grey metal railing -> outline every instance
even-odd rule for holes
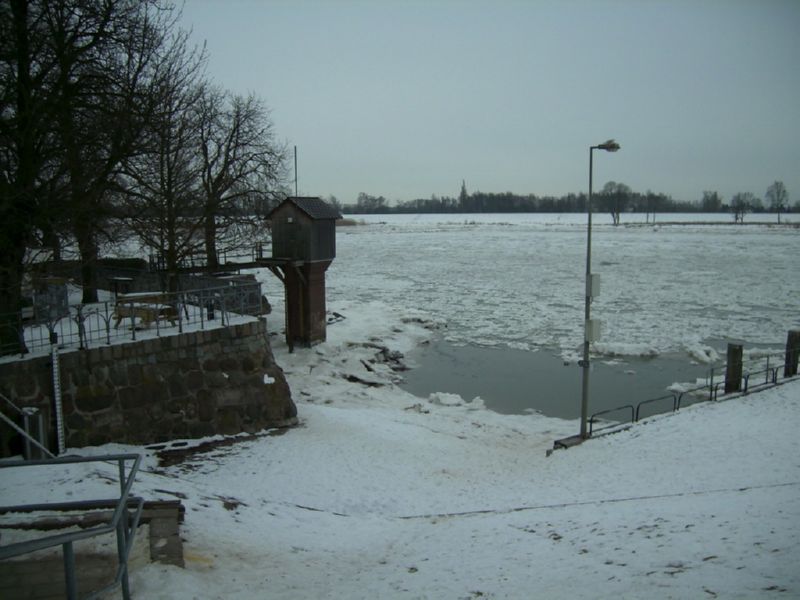
[[[624,405],[595,413],[589,418],[589,437],[591,437],[594,432],[618,427],[621,422],[614,421],[610,421],[601,427],[597,428],[594,424],[604,421],[598,418],[599,417],[625,411],[625,412],[630,411],[630,423],[634,423],[634,414],[635,410],[632,405]]]
[[[10,319],[0,319],[0,326],[13,329],[13,334],[27,352],[48,350],[52,347],[85,349],[121,341],[181,333],[190,328],[204,329],[216,323],[227,325],[233,315],[258,315],[263,313],[261,285],[258,281],[239,281],[234,279],[215,287],[209,287],[168,293],[156,291],[119,295],[113,300],[91,304],[76,304],[68,306],[68,314],[54,317],[33,315],[32,319],[24,320],[22,313]],[[7,354],[10,348],[0,348],[0,354]]]
[[[38,458],[33,449],[35,448],[44,456],[55,458],[55,455],[46,448],[45,443],[45,434],[42,415],[40,411],[34,407],[19,407],[4,395],[0,392],[0,397],[8,407],[18,415],[22,420],[24,426],[21,427],[5,414],[0,411],[0,419],[22,436],[24,443],[24,455],[25,459]]]
[[[24,513],[52,510],[84,510],[114,509],[108,523],[72,532],[55,534],[31,540],[0,546],[0,560],[6,559],[57,546],[62,546],[66,596],[68,600],[77,600],[77,579],[75,565],[74,542],[110,533],[116,533],[118,564],[114,581],[102,589],[91,593],[85,598],[92,599],[120,586],[124,600],[131,599],[128,577],[128,558],[132,549],[144,504],[141,498],[131,496],[131,489],[141,461],[141,454],[120,454],[91,457],[63,457],[43,460],[25,461],[0,461],[0,468],[11,468],[47,466],[99,462],[117,462],[120,488],[119,498],[69,502],[57,502],[0,507],[0,514],[11,512]],[[125,464],[133,461],[126,475]]]
[[[642,407],[659,404],[671,407],[671,412],[679,411],[685,400],[693,399],[695,403],[705,401],[717,401],[725,385],[726,370],[720,371],[712,367],[704,384],[679,392],[675,392],[654,398],[641,401],[635,405],[627,404],[594,413],[589,420],[589,437],[594,433],[606,430],[615,430],[630,424],[637,423],[643,416],[641,411]],[[776,358],[782,359],[782,355],[774,354],[759,357],[748,361],[751,368],[743,371],[740,390],[736,394],[747,394],[757,389],[778,384],[780,372],[785,369],[785,365],[771,366],[770,361]],[[624,412],[630,419],[609,420],[600,418],[611,414]],[[599,423],[604,423],[600,428],[594,426]],[[759,375],[764,375],[762,380]]]

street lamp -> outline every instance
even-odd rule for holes
[[[581,415],[580,430],[580,437],[583,439],[587,438],[587,421],[589,386],[589,373],[590,369],[589,354],[590,343],[596,336],[596,329],[590,318],[590,310],[592,297],[597,291],[597,281],[593,279],[591,271],[591,245],[592,223],[592,187],[593,165],[593,150],[598,149],[610,152],[619,151],[620,145],[612,139],[595,146],[590,146],[589,177],[589,191],[587,212],[588,216],[587,239],[586,266],[585,313],[583,355],[581,363],[583,376],[582,377]]]

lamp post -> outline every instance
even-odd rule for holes
[[[589,175],[589,190],[587,211],[588,215],[586,265],[585,314],[583,354],[583,358],[581,362],[582,372],[581,418],[580,427],[580,436],[583,440],[588,437],[587,430],[588,397],[589,393],[589,373],[590,369],[589,350],[593,330],[590,315],[591,302],[593,295],[593,285],[591,269],[591,245],[592,223],[592,188],[593,166],[593,150],[598,149],[613,152],[619,151],[620,145],[612,139],[595,146],[590,146]]]

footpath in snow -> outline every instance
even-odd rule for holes
[[[422,313],[397,310],[384,304],[333,303],[329,308],[346,318],[329,326],[326,344],[289,354],[278,336],[272,337],[275,351],[293,390],[302,425],[278,435],[260,435],[194,455],[178,465],[159,468],[153,449],[110,446],[81,452],[139,451],[148,454],[134,491],[148,499],[180,497],[187,509],[183,528],[186,569],[150,564],[134,571],[130,584],[137,599],[363,598],[800,598],[800,444],[795,428],[800,419],[800,383],[794,382],[734,400],[691,406],[674,415],[653,418],[628,430],[545,457],[554,440],[577,432],[578,423],[534,415],[501,415],[486,410],[480,400],[440,394],[422,400],[395,386],[404,353],[433,336],[434,325]],[[33,482],[9,472],[0,492],[0,504],[68,494],[71,499],[104,493],[112,465],[81,472],[61,472]]]

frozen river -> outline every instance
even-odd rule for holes
[[[416,375],[423,374],[426,360],[445,384],[449,362],[452,382],[466,379],[455,374],[467,362],[485,363],[483,379],[499,379],[497,366],[517,359],[485,349],[539,351],[538,367],[570,382],[579,377],[577,370],[558,369],[577,358],[582,343],[586,236],[586,214],[483,214],[479,215],[374,215],[353,217],[363,224],[337,228],[337,257],[327,274],[328,298],[367,301],[376,300],[425,310],[443,323],[440,351],[426,351]],[[652,391],[662,390],[677,373],[679,364],[687,365],[685,380],[693,380],[699,370],[690,363],[700,363],[703,370],[724,351],[727,340],[743,341],[746,347],[782,349],[788,329],[800,327],[800,228],[772,226],[774,215],[748,215],[747,221],[763,220],[763,224],[732,225],[728,215],[659,215],[656,224],[644,222],[646,215],[624,215],[620,227],[611,226],[609,215],[597,214],[594,219],[592,248],[593,272],[602,275],[601,294],[592,304],[592,316],[603,321],[602,340],[592,348],[600,360],[618,365],[617,372],[653,379]],[[481,350],[484,358],[457,354],[458,346]],[[493,383],[495,388],[512,385],[507,374]],[[436,383],[433,375],[416,392]],[[618,389],[631,386],[630,379]]]

